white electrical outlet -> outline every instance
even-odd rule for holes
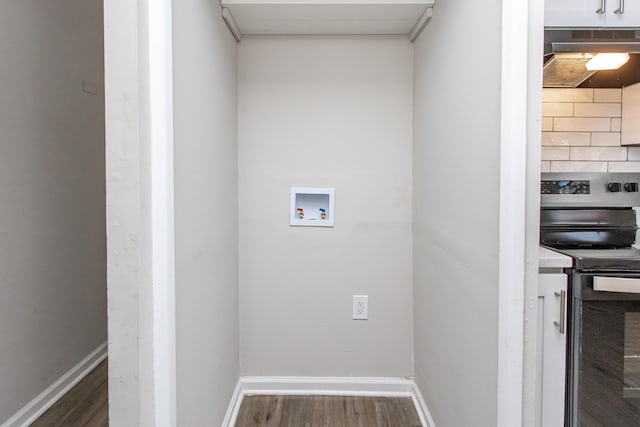
[[[368,319],[368,295],[353,295],[353,319],[364,320]]]

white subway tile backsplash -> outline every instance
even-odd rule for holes
[[[640,146],[634,147],[621,146],[621,135],[622,89],[577,89],[545,88],[542,92],[542,110],[541,167],[542,171],[562,172],[640,172]]]
[[[640,173],[640,162],[608,162],[608,172],[629,172]]]
[[[611,118],[554,118],[554,131],[592,132],[609,132],[611,129]]]
[[[542,132],[542,146],[586,146],[590,145],[591,133],[569,132]]]
[[[631,161],[640,161],[640,147],[629,147],[628,150],[628,160]]]
[[[573,160],[594,161],[598,160],[609,161],[627,161],[627,147],[570,147],[570,159]]]
[[[574,114],[574,103],[542,103],[542,117],[572,117]]]
[[[555,88],[544,88],[542,98],[543,102],[593,102],[594,96],[594,90],[590,89],[576,88],[577,89]]]
[[[622,98],[622,89],[594,89],[594,102],[621,102]]]
[[[544,173],[549,172],[551,171],[550,166],[551,161],[541,161],[541,172]]]
[[[611,131],[614,132],[620,132],[621,130],[621,118],[612,118],[611,121]]]
[[[570,151],[570,147],[542,147],[541,158],[543,160],[569,160]]]
[[[620,133],[592,133],[591,136],[591,146],[620,146]]]
[[[550,167],[550,172],[607,172],[607,162],[592,162],[570,161],[552,161]]]
[[[622,145],[621,130],[622,89],[580,89],[546,88],[543,91],[541,153],[541,167],[542,171],[561,172],[604,172],[608,170],[613,172],[640,171],[640,147],[629,147]]]
[[[574,117],[590,117],[594,118],[615,117],[621,117],[621,103],[576,103],[574,110]]]

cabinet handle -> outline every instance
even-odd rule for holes
[[[597,10],[596,11],[597,14],[604,14],[606,11],[606,0],[601,0],[601,5],[599,9]]]
[[[613,12],[616,14],[624,14],[624,0],[620,0],[619,7],[618,9]]]
[[[558,326],[560,335],[565,333],[565,316],[566,294],[566,290],[562,290],[559,292],[554,292],[555,296],[560,298],[560,316],[558,321],[554,321],[554,326]]]

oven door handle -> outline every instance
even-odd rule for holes
[[[614,292],[627,293],[640,294],[640,279],[634,278],[608,277],[609,276],[593,276],[593,291],[599,291]]]

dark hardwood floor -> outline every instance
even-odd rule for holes
[[[107,383],[108,371],[107,361],[105,360],[75,386],[61,399],[32,424],[30,427],[108,427],[108,387]]]
[[[267,427],[317,427],[321,426],[342,427],[417,427],[421,424],[411,398],[374,397],[310,396],[256,396],[247,396],[243,399],[235,427],[241,427],[262,426]]]

